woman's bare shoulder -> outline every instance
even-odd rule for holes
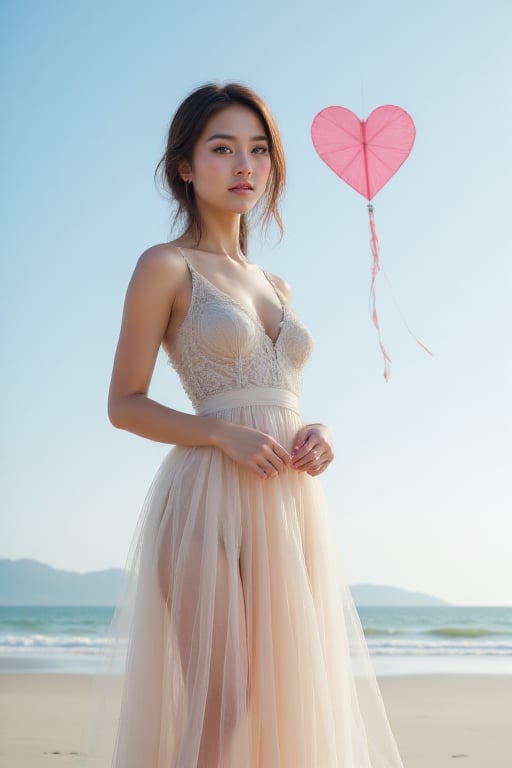
[[[171,242],[152,245],[149,247],[139,256],[136,267],[148,271],[161,271],[172,272],[177,275],[186,271],[186,263],[177,246]]]
[[[149,294],[165,295],[173,301],[176,294],[181,292],[187,279],[187,265],[178,248],[171,243],[160,243],[149,247],[141,253],[137,260],[130,283],[131,290],[137,292],[142,291]]]

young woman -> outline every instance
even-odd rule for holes
[[[338,564],[319,476],[333,460],[332,437],[326,425],[302,423],[299,400],[302,370],[312,351],[312,337],[292,309],[288,283],[249,261],[247,243],[249,217],[280,223],[279,206],[285,179],[284,155],[277,127],[263,101],[244,85],[201,86],[181,104],[172,122],[160,167],[184,225],[177,240],[151,247],[141,255],[128,288],[107,407],[114,426],[173,446],[153,481],[134,540],[129,595],[114,622],[116,632],[127,625],[129,636],[113,760],[115,768],[403,768],[387,719],[357,614]],[[158,350],[162,344],[196,410],[192,416],[151,400],[148,392]]]

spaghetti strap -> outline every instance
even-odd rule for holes
[[[267,271],[262,268],[260,268],[269,283],[272,287],[280,303],[284,312],[285,303],[282,298],[281,294],[274,281],[267,272]]]
[[[178,251],[184,260],[191,271],[196,271],[195,269],[181,247],[174,245],[174,246]]]

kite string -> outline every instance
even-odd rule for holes
[[[371,272],[370,298],[372,319],[378,333],[380,347],[384,358],[384,377],[387,382],[389,379],[389,364],[391,361],[383,345],[376,308],[375,283],[378,272],[381,271],[381,267],[379,259],[379,245],[375,225],[373,210],[373,204],[368,204],[371,234],[371,246],[373,257]],[[428,354],[433,355],[431,351],[411,330],[407,323],[394,294],[390,281],[384,270],[382,270],[390,288],[393,299],[405,326],[411,336]]]
[[[373,256],[373,261],[371,269],[370,301],[371,307],[371,314],[373,322],[378,334],[379,343],[384,361],[384,378],[386,382],[389,380],[391,359],[388,354],[383,344],[376,306],[375,283],[377,275],[380,270],[379,255],[379,245],[375,225],[373,213],[373,205],[369,203],[368,207],[370,223],[371,237],[371,248]]]

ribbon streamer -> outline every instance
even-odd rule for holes
[[[379,244],[376,232],[372,204],[368,204],[369,217],[371,234],[371,248],[373,256],[373,260],[371,270],[370,299],[372,320],[378,334],[379,343],[384,361],[384,378],[387,383],[389,381],[391,360],[384,346],[382,339],[376,305],[375,283],[377,275],[381,268],[379,258]]]
[[[390,375],[390,367],[391,359],[384,346],[382,339],[376,304],[375,283],[378,272],[381,271],[379,244],[375,226],[374,213],[373,205],[370,203],[368,206],[371,235],[371,247],[373,258],[371,269],[370,300],[371,315],[373,323],[377,331],[380,347],[384,360],[384,379],[388,383]],[[408,331],[413,338],[428,354],[433,355],[431,351],[411,330],[408,325],[395,297],[393,296],[395,303],[400,313],[403,322]],[[391,287],[389,279],[386,275],[386,278]]]

